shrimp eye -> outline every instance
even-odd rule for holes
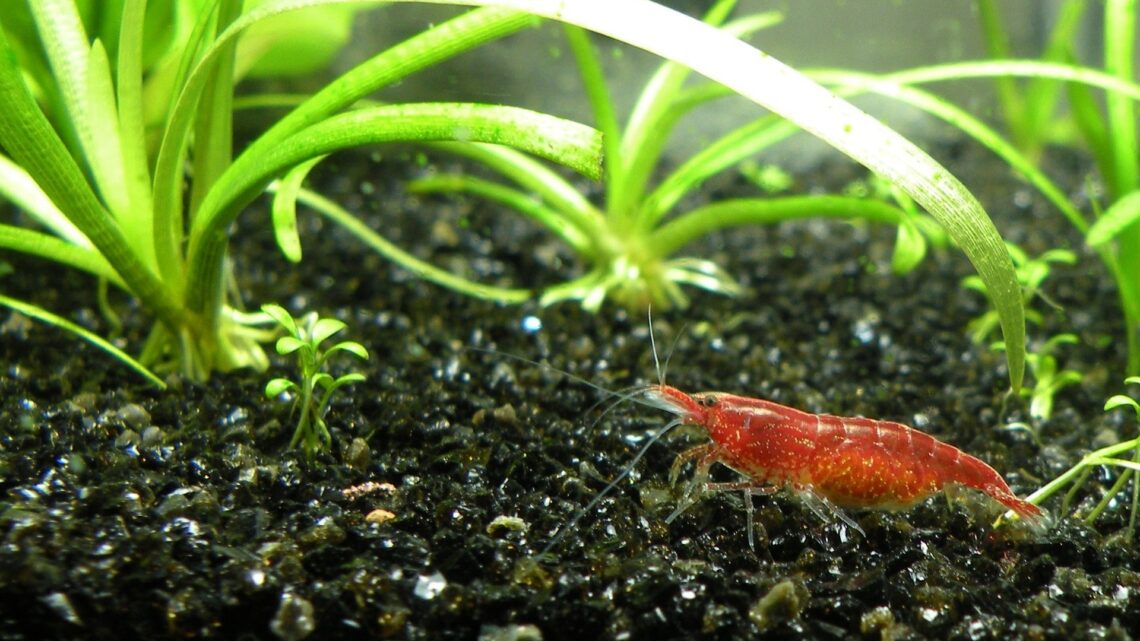
[[[704,407],[713,407],[716,403],[716,398],[712,396],[702,396],[697,399],[698,404]]]

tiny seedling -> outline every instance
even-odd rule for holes
[[[296,381],[281,377],[270,380],[265,387],[265,395],[272,400],[287,392],[293,395],[292,412],[299,414],[298,422],[289,447],[296,447],[299,443],[308,458],[331,445],[331,436],[324,418],[334,392],[342,386],[366,380],[361,373],[351,372],[335,378],[324,370],[330,356],[338,352],[346,352],[364,360],[368,360],[368,351],[360,344],[353,341],[340,341],[323,350],[320,344],[345,329],[347,324],[335,319],[319,318],[316,312],[311,312],[296,320],[284,309],[277,305],[270,304],[262,306],[262,311],[287,331],[285,336],[278,339],[275,346],[277,353],[284,355],[295,354],[299,376]]]
[[[1030,400],[1029,413],[1033,420],[1038,422],[1047,420],[1051,417],[1055,395],[1064,388],[1082,381],[1083,375],[1078,371],[1070,369],[1060,369],[1055,353],[1058,347],[1063,344],[1075,344],[1079,342],[1077,337],[1069,332],[1052,336],[1035,350],[1031,346],[1026,356],[1027,367],[1033,379],[1033,385],[1022,387],[1020,391],[1021,396]],[[1000,340],[991,346],[994,350],[1003,351],[1005,346]]]

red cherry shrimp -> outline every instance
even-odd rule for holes
[[[570,375],[575,379],[617,398],[606,412],[628,400],[673,414],[674,418],[652,433],[623,471],[552,537],[540,554],[544,555],[632,471],[649,449],[669,431],[681,425],[699,426],[710,440],[677,455],[668,475],[674,486],[685,464],[695,461],[695,471],[674,512],[665,519],[668,524],[709,491],[743,490],[749,546],[754,548],[752,495],[773,493],[785,487],[803,499],[806,506],[826,521],[829,513],[862,534],[862,528],[843,511],[848,508],[896,511],[907,509],[938,492],[956,486],[978,490],[1039,530],[1047,524],[1047,514],[1039,507],[1017,497],[996,470],[978,458],[909,426],[892,421],[811,413],[762,399],[721,392],[687,393],[665,383],[665,369],[659,360],[650,316],[650,338],[658,382],[617,393]],[[741,481],[724,483],[709,482],[710,469],[718,462],[741,475]]]

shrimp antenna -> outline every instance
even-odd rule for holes
[[[667,375],[669,365],[671,358],[680,339],[687,329],[687,323],[685,323],[674,337],[666,354],[665,362],[661,374],[661,383],[665,385],[665,378]]]
[[[669,363],[681,335],[683,335],[687,325],[683,325],[681,331],[675,335],[666,354],[664,365],[660,362],[654,334],[651,306],[648,306],[647,312],[651,345],[658,382],[661,385],[665,385]]]
[[[648,324],[651,346],[658,382],[661,386],[665,384],[664,373],[658,357],[654,333],[652,315],[652,309],[650,304],[647,308]],[[668,358],[666,361],[666,368],[668,363]]]
[[[637,464],[644,456],[650,447],[654,444],[669,431],[683,423],[682,418],[675,418],[657,430],[639,450],[629,464],[590,501],[585,507],[578,511],[570,521],[556,531],[553,537],[539,553],[540,557],[544,556],[552,550],[563,538],[568,532],[572,531],[577,524],[585,515],[591,511],[624,479],[629,475]]]

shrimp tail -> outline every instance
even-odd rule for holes
[[[1008,489],[997,485],[989,485],[982,489],[986,494],[1015,514],[1033,529],[1042,533],[1052,525],[1052,518],[1049,512],[1038,506],[1021,499],[1012,494]]]
[[[945,450],[941,472],[946,482],[955,482],[983,493],[1015,514],[1036,530],[1045,531],[1051,522],[1048,513],[1040,507],[1016,496],[1002,477],[991,467],[981,460],[945,444],[940,444]]]

